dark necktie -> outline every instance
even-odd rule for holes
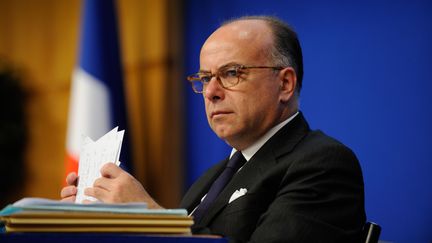
[[[193,214],[195,223],[200,222],[202,217],[215,200],[219,194],[228,183],[236,172],[245,164],[246,160],[240,151],[237,151],[228,162],[225,169],[213,183],[204,199],[199,205],[196,209]]]

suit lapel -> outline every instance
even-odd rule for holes
[[[246,188],[248,189],[261,178],[264,173],[277,164],[277,158],[282,155],[291,152],[297,143],[306,135],[309,130],[309,127],[302,114],[302,112],[289,123],[280,130],[261,147],[257,152],[231,180],[219,195],[214,203],[208,210],[206,215],[201,220],[200,225],[206,225],[227,205],[232,194],[237,190],[241,188]],[[212,180],[204,191],[203,196],[207,191],[213,181]],[[219,171],[223,170],[222,166]],[[216,176],[219,175],[220,171]]]
[[[301,111],[294,119],[279,131],[275,135],[275,136],[266,143],[263,147],[267,147],[267,149],[271,149],[273,152],[275,157],[277,158],[287,153],[291,152],[294,148],[307,134],[310,130],[309,126],[304,117]]]

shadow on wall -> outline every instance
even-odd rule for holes
[[[0,209],[8,204],[17,200],[22,197],[23,184],[25,173],[25,152],[27,137],[27,129],[25,115],[25,93],[22,86],[21,79],[18,74],[17,70],[13,69],[5,60],[0,58],[0,188]]]

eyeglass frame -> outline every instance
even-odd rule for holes
[[[235,86],[239,84],[240,82],[240,78],[241,74],[244,74],[239,70],[256,69],[268,69],[279,70],[279,71],[287,67],[277,66],[257,66],[235,65],[231,65],[227,64],[218,69],[216,73],[214,75],[210,72],[200,72],[187,76],[187,80],[191,83],[192,89],[195,93],[200,94],[204,93],[204,88],[205,84],[207,84],[215,77],[216,79],[223,88],[230,88]],[[227,86],[223,84],[221,79],[220,77],[220,73],[222,68],[235,68],[237,78],[237,82],[231,85]],[[195,88],[194,84],[195,82],[199,82],[202,84],[203,90],[198,92]],[[202,78],[198,77],[203,73],[207,73],[211,75],[206,75],[206,78],[209,78],[208,81],[202,81]]]

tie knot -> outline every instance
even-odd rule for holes
[[[229,161],[228,160],[227,167],[230,168],[231,168],[235,170],[236,171],[242,167],[245,164],[246,160],[240,151],[236,151]]]

